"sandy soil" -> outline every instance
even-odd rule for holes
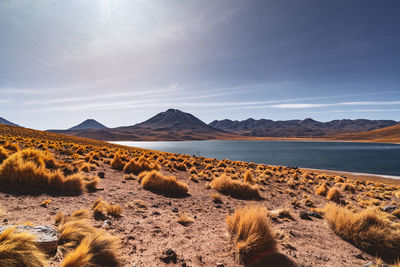
[[[113,204],[119,204],[125,207],[122,218],[109,218],[111,226],[106,230],[122,239],[121,255],[124,266],[217,266],[220,262],[224,266],[242,266],[232,250],[232,245],[227,236],[225,221],[226,216],[239,206],[250,205],[260,205],[272,210],[287,207],[291,208],[295,220],[281,220],[272,223],[274,231],[281,231],[285,237],[280,242],[279,249],[281,254],[288,258],[298,266],[361,266],[374,258],[337,236],[328,227],[323,219],[302,220],[299,215],[301,211],[310,211],[307,207],[292,208],[288,194],[283,191],[290,188],[284,183],[271,182],[261,186],[263,201],[246,201],[222,196],[223,204],[214,204],[210,196],[213,190],[205,188],[207,181],[194,182],[188,179],[188,173],[184,172],[174,173],[178,178],[187,182],[190,187],[190,196],[183,198],[168,198],[142,189],[136,180],[124,181],[122,172],[110,169],[108,165],[102,165],[91,174],[95,175],[99,171],[105,171],[105,179],[101,180],[99,191],[70,197],[41,195],[37,196],[18,196],[0,192],[0,205],[6,209],[6,214],[0,219],[5,224],[16,224],[30,221],[35,225],[52,224],[55,215],[59,210],[67,214],[79,209],[90,209],[90,205],[99,197]],[[159,257],[168,249],[174,250],[178,256],[177,264],[164,264]],[[145,201],[148,205],[148,209],[142,210],[127,208],[126,204],[137,199]],[[177,221],[179,215],[184,213],[194,218],[195,222],[187,226],[180,225]],[[316,206],[320,206],[326,203],[325,199],[314,194],[310,187],[310,195]],[[52,258],[52,266],[58,266],[61,259],[58,254]],[[41,202],[49,198],[53,200],[47,208],[39,206]],[[295,193],[301,200],[303,191],[295,189]],[[103,222],[92,219],[94,225],[101,227]],[[275,262],[269,266],[286,266],[279,262]]]

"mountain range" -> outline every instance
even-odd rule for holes
[[[361,119],[353,120],[347,119],[324,122],[320,122],[309,118],[302,120],[298,120],[276,121],[264,119],[256,120],[251,118],[246,120],[239,121],[227,120],[216,120],[207,124],[191,114],[175,109],[168,109],[143,122],[130,126],[112,128],[108,128],[102,124],[93,119],[89,119],[75,126],[65,130],[47,130],[50,132],[58,133],[100,140],[113,141],[171,141],[194,140],[223,139],[230,139],[307,138],[338,140],[367,140],[371,139],[382,140],[400,140],[400,123],[393,120],[373,120]],[[0,117],[0,123],[17,126],[17,125]]]
[[[263,119],[257,120],[251,118],[249,119],[240,121],[224,120],[216,120],[210,123],[209,125],[215,128],[229,132],[245,136],[258,137],[283,137],[298,138],[319,137],[334,136],[343,133],[349,133],[369,131],[391,126],[398,124],[398,122],[391,120],[372,120],[362,119],[352,120],[348,119],[338,120],[333,120],[329,122],[320,122],[309,118],[301,120],[276,121]]]
[[[380,129],[398,124],[398,122],[391,120],[368,120],[364,119],[352,120],[346,119],[327,122],[320,122],[309,118],[304,120],[273,121],[264,119],[256,120],[251,118],[243,121],[221,120],[216,120],[207,124],[191,114],[175,109],[168,109],[143,122],[130,126],[112,128],[108,128],[94,120],[87,120],[82,123],[67,130],[49,130],[53,132],[67,134],[101,140],[118,141],[129,141],[133,140],[146,141],[165,140],[169,141],[174,140],[194,140],[217,139],[243,139],[255,137],[298,138],[333,138],[336,136],[351,133],[357,133]]]
[[[163,140],[170,141],[193,140],[221,139],[226,138],[233,138],[237,135],[220,130],[208,125],[191,114],[175,109],[168,109],[143,122],[130,126],[111,128],[92,128],[78,129],[81,127],[75,128],[82,124],[80,124],[67,130],[49,130],[50,132],[66,134],[101,140],[116,141],[133,141],[131,140],[148,141]],[[91,122],[90,125],[102,125],[99,123]]]

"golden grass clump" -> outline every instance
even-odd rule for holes
[[[85,187],[87,191],[91,192],[95,192],[97,190],[97,186],[100,181],[101,180],[97,177],[94,177],[90,179],[85,179]]]
[[[194,223],[194,219],[185,214],[181,214],[183,215],[179,215],[181,216],[179,217],[177,222],[182,225],[185,226],[186,226],[190,224]]]
[[[19,147],[18,144],[14,143],[6,142],[8,143],[5,143],[3,147],[8,150],[15,152],[19,151]]]
[[[36,237],[30,233],[18,231],[13,226],[4,230],[0,235],[0,266],[20,266],[41,267],[47,265],[47,261],[44,253],[36,246],[35,241]]]
[[[244,182],[249,183],[251,183],[252,185],[253,181],[253,177],[251,171],[247,170],[245,174],[244,175]]]
[[[242,199],[261,199],[257,186],[253,185],[240,181],[233,180],[229,177],[224,174],[219,177],[211,181],[210,186],[213,189],[223,194],[233,196],[231,197]]]
[[[56,223],[58,220],[58,230],[60,233],[60,238],[59,243],[63,251],[69,251],[61,266],[65,267],[80,266],[121,266],[118,257],[119,244],[118,240],[105,232],[104,230],[93,227],[88,220],[89,216],[89,212],[86,210],[79,210],[67,217],[65,217],[61,214],[57,214],[56,219]]]
[[[123,169],[125,173],[131,173],[137,175],[141,173],[141,172],[155,170],[159,170],[160,168],[157,163],[154,162],[152,163],[147,160],[143,158],[142,158],[138,160],[132,159],[127,163],[125,165]]]
[[[115,205],[109,204],[108,202],[104,201],[100,198],[98,198],[92,205],[92,209],[94,213],[95,218],[101,218],[105,217],[105,214],[107,214],[114,217],[121,217],[123,211],[121,206],[117,204]]]
[[[277,243],[273,235],[268,217],[268,210],[263,207],[243,207],[235,211],[233,215],[227,216],[226,221],[227,226],[231,239],[235,243],[235,248],[238,253],[241,260],[245,263],[249,261],[258,255],[267,251],[276,249],[276,245]]]
[[[61,265],[63,267],[88,266],[120,266],[119,260],[117,254],[119,247],[117,240],[109,235],[105,235],[103,231],[97,231],[90,235],[83,238],[78,247],[67,255]]]
[[[120,153],[119,152],[115,154],[110,164],[113,169],[121,171],[124,168],[125,164]]]
[[[54,168],[57,164],[52,156],[41,151],[35,150],[27,149],[15,153],[7,158],[0,166],[0,182],[7,187],[14,190],[47,192],[48,191],[58,191],[58,193],[69,194],[77,194],[83,191],[84,182],[81,176],[77,174],[65,177],[61,171],[52,171],[48,168]]]
[[[338,188],[334,187],[330,188],[327,194],[327,199],[338,203],[339,202],[340,202],[341,193],[340,192]]]
[[[9,152],[4,148],[0,146],[0,164],[9,156]]]
[[[349,183],[343,183],[341,187],[342,191],[348,191],[352,193],[355,193],[356,189],[356,188],[353,184]]]
[[[138,177],[141,182],[141,186],[145,189],[153,192],[158,194],[162,194],[172,196],[184,196],[188,194],[189,188],[187,184],[183,182],[179,181],[173,176],[168,177],[163,175],[154,169],[153,171],[148,172],[144,172]]]
[[[325,196],[327,195],[328,189],[328,188],[325,182],[324,182],[316,189],[315,193],[316,195]]]
[[[390,259],[394,259],[399,256],[400,246],[400,229],[398,225],[396,226],[388,219],[388,215],[375,208],[369,208],[360,212],[356,213],[332,203],[328,203],[325,208],[325,217],[329,225],[335,233],[356,246],[364,250],[372,255],[376,255]]]
[[[223,202],[220,194],[216,193],[213,193],[211,196],[214,203],[218,204],[222,204]]]
[[[393,211],[392,214],[393,215],[400,219],[400,209],[397,209]]]

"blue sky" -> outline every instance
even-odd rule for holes
[[[346,118],[393,119],[400,122],[400,1],[339,0],[331,1],[310,0],[210,1],[129,0],[55,1],[29,1],[0,1],[0,116],[24,126],[37,129],[68,128],[87,118],[93,118],[110,127],[135,124],[169,108],[176,108],[192,113],[206,122],[227,118],[231,119],[264,118],[278,120],[313,118],[322,121]]]

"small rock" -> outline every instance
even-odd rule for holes
[[[300,218],[306,220],[312,220],[308,213],[303,211],[303,212],[300,213]]]
[[[161,261],[168,264],[172,262],[175,264],[177,263],[177,256],[176,252],[171,249],[167,249],[160,258]]]
[[[359,254],[355,254],[354,257],[360,259],[364,260],[365,259],[362,254],[363,253],[357,253]]]
[[[178,213],[178,209],[177,208],[173,208],[172,211],[172,212],[177,213]]]
[[[200,263],[201,262],[202,264],[203,260],[203,259],[201,255],[198,255],[196,256]]]
[[[364,267],[391,267],[387,264],[382,264],[370,261],[371,262],[369,262],[365,264],[364,263]]]
[[[112,224],[110,220],[105,220],[102,225],[101,228],[105,229],[109,228]]]
[[[58,245],[59,235],[57,229],[52,226],[47,225],[39,226],[31,227],[33,226],[23,225],[20,225],[16,226],[16,231],[25,231],[30,233],[36,236],[35,242],[37,245],[43,252],[48,253],[55,251]],[[10,227],[13,227],[13,225],[9,225],[11,226],[4,226],[0,227],[0,233],[4,231],[6,229]]]
[[[99,178],[104,179],[105,177],[105,173],[103,172],[98,172],[98,174],[97,174]]]
[[[222,263],[216,263],[216,266],[219,267],[224,267],[224,264]]]
[[[396,206],[385,206],[383,209],[383,211],[390,213],[391,213],[395,210],[399,208]]]
[[[162,214],[161,213],[157,211],[155,211],[151,214],[154,215],[158,216]]]
[[[6,218],[4,218],[3,221],[3,223],[8,223],[8,219]]]
[[[321,219],[323,218],[321,215],[315,212],[308,212],[308,215],[316,218]]]

